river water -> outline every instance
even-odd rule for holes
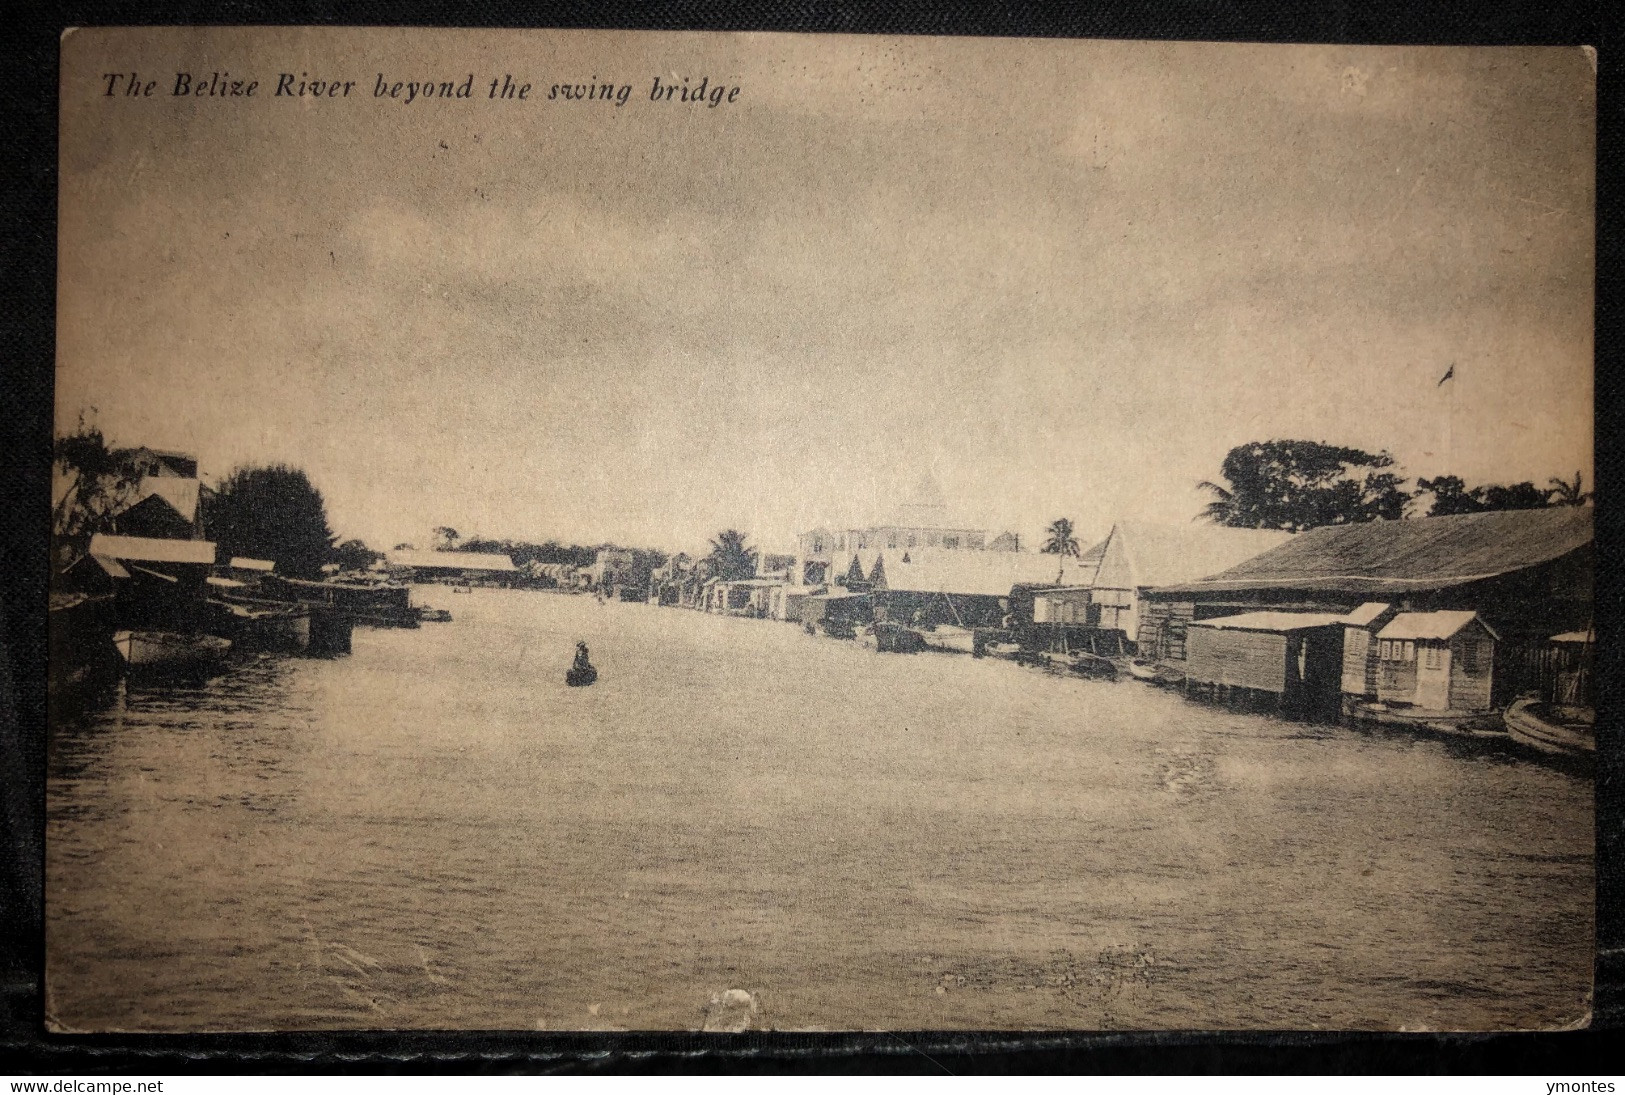
[[[1592,783],[1528,760],[1406,734],[1301,725],[1202,705],[1145,685],[1064,679],[1004,662],[943,654],[883,655],[782,624],[528,592],[416,593],[456,617],[415,631],[359,629],[346,659],[249,658],[203,686],[132,692],[52,735],[47,841],[47,1010],[57,1029],[170,1031],[341,1028],[695,1029],[726,989],[752,993],[758,1026],[786,1029],[907,1028],[1544,1028],[1581,1022],[1589,1011],[1593,937]],[[580,690],[562,684],[576,638],[590,643],[600,683]]]

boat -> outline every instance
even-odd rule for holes
[[[143,630],[120,630],[113,634],[114,647],[130,669],[175,669],[204,667],[220,661],[232,648],[230,640],[211,635]]]
[[[416,610],[419,620],[423,622],[449,622],[453,619],[449,610],[424,606],[419,606]]]
[[[1135,679],[1162,686],[1172,686],[1182,684],[1185,676],[1178,670],[1172,667],[1138,658],[1124,660],[1116,659],[1117,663],[1123,667],[1129,675]]]
[[[589,665],[584,667],[572,667],[565,675],[565,683],[571,687],[582,687],[591,685],[597,680],[597,672],[595,668]]]
[[[1343,713],[1357,720],[1393,727],[1424,730],[1449,736],[1490,740],[1504,739],[1508,736],[1501,720],[1492,712],[1465,712],[1433,710],[1398,704],[1390,704],[1344,696]]]
[[[1117,667],[1110,658],[1082,652],[1059,653],[1055,652],[1041,652],[1036,655],[1037,662],[1055,671],[1068,672],[1093,679],[1116,681],[1118,675]]]
[[[940,651],[974,653],[976,646],[976,635],[973,629],[961,626],[944,624],[931,628],[910,629],[923,646]]]
[[[1533,697],[1524,697],[1511,704],[1503,715],[1504,726],[1513,741],[1546,753],[1576,755],[1591,755],[1595,753],[1595,724],[1580,718],[1564,719],[1552,708]]]
[[[235,649],[263,651],[304,651],[311,645],[311,613],[308,606],[301,604],[282,604],[219,599],[208,601],[214,617],[212,628],[221,637],[229,639]]]
[[[981,650],[983,656],[1009,660],[1019,660],[1023,649],[1019,643],[1007,641],[996,641],[987,643]]]
[[[356,622],[375,626],[415,628],[419,626],[418,615],[410,603],[410,591],[406,586],[391,582],[374,582],[332,579],[316,581],[268,575],[260,583],[261,594],[283,601],[325,606],[344,612]]]
[[[918,632],[891,621],[880,620],[857,634],[858,641],[864,645],[882,652],[911,653],[921,650],[924,646]]]

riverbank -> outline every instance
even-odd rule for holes
[[[737,987],[755,995],[761,1025],[783,1028],[1489,1028],[1566,1025],[1584,1016],[1590,981],[1593,892],[1591,783],[1558,772],[1417,739],[1204,708],[1161,689],[1044,675],[992,658],[882,655],[770,622],[483,588],[443,599],[455,619],[416,631],[359,630],[346,660],[256,659],[202,685],[128,694],[111,708],[58,730],[52,746],[47,876],[51,1013],[65,1028],[158,1030],[371,1027],[699,1028],[710,996]],[[592,689],[566,689],[562,678],[576,640],[587,640],[602,677]]]

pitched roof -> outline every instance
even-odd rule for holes
[[[1344,617],[1343,622],[1347,625],[1357,627],[1364,627],[1369,625],[1390,609],[1391,605],[1385,602],[1375,601],[1363,603]]]
[[[1321,527],[1300,533],[1284,544],[1201,581],[1165,587],[1165,592],[1200,592],[1257,589],[1337,590],[1374,594],[1445,588],[1506,574],[1555,560],[1593,542],[1592,508],[1568,506]]]
[[[482,570],[493,571],[512,571],[516,569],[511,558],[504,554],[489,554],[455,551],[400,550],[388,552],[386,558],[391,566],[425,569]]]
[[[1425,640],[1449,640],[1477,618],[1476,612],[1468,610],[1400,613],[1376,634],[1378,639]],[[1496,633],[1480,620],[1480,624],[1494,637],[1499,638]]]
[[[1568,632],[1552,636],[1549,641],[1553,643],[1563,643],[1594,644],[1596,641],[1594,629],[1584,631]]]
[[[243,569],[263,571],[273,571],[275,566],[274,561],[234,556],[228,561],[231,569]]]
[[[1340,613],[1325,613],[1270,611],[1256,611],[1221,618],[1193,621],[1187,626],[1194,628],[1211,628],[1225,630],[1238,630],[1283,632],[1343,624],[1346,617]]]
[[[181,539],[166,539],[95,534],[89,546],[89,554],[120,560],[211,565],[215,561],[216,545],[209,541]]]
[[[912,548],[905,551],[859,552],[859,556],[883,556],[885,587],[893,591],[940,593],[1007,597],[1016,585],[1055,586],[1057,572],[1062,572],[1062,584],[1084,585],[1093,571],[1087,567],[1079,568],[1078,560],[1027,552]],[[874,563],[870,562],[866,570],[872,571]]]
[[[1219,572],[1290,541],[1293,533],[1276,530],[1241,529],[1196,522],[1169,524],[1124,520],[1114,527],[1111,538],[1120,538],[1131,565],[1135,587],[1152,587],[1196,580]]]
[[[177,511],[185,520],[190,521],[196,519],[201,481],[195,478],[185,478],[173,476],[148,476],[141,478],[136,491],[135,504],[155,496],[161,498]]]

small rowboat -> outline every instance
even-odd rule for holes
[[[591,666],[585,667],[572,667],[565,675],[565,683],[571,687],[583,687],[592,685],[597,680],[597,670]]]
[[[1581,723],[1556,721],[1547,707],[1533,698],[1525,697],[1514,702],[1503,715],[1503,721],[1510,736],[1519,743],[1546,753],[1576,755],[1590,755],[1595,753],[1595,727]]]
[[[130,669],[179,669],[205,666],[219,661],[230,651],[232,644],[229,640],[209,635],[153,631],[119,630],[113,634],[114,647]]]

